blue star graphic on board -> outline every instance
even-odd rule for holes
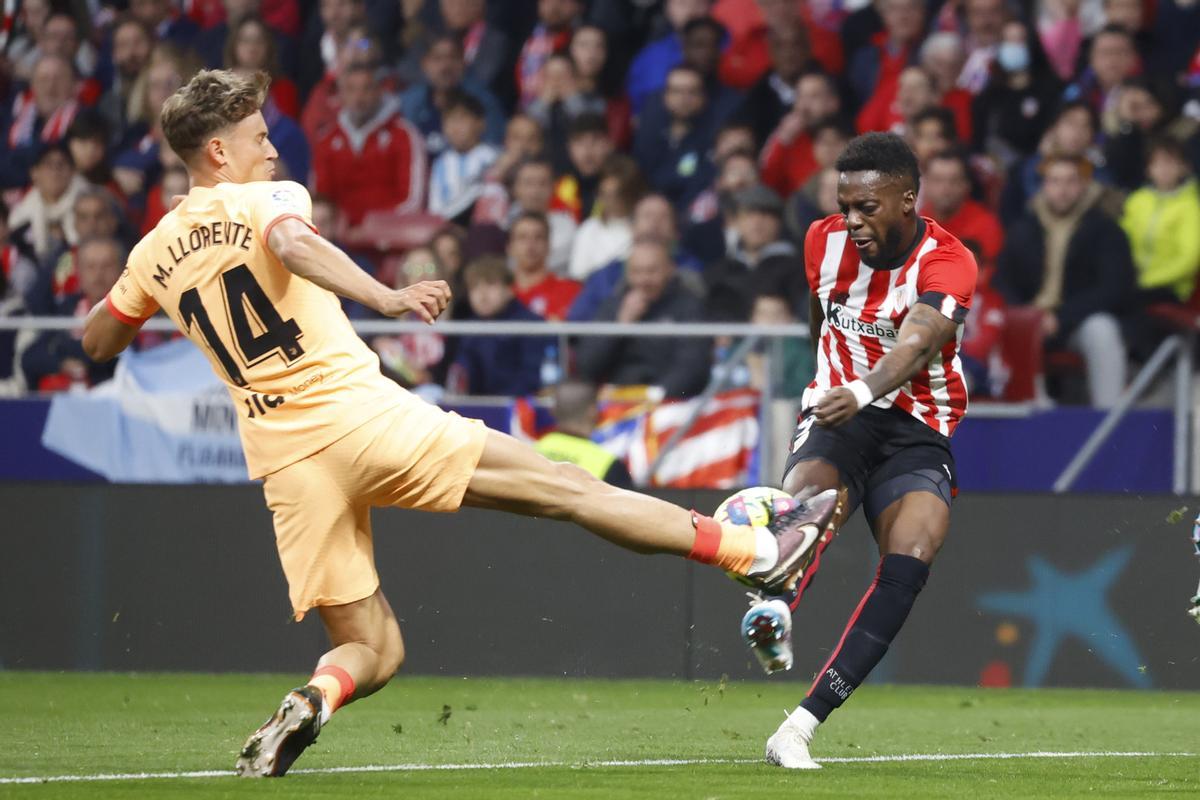
[[[1088,568],[1076,573],[1063,572],[1038,555],[1029,556],[1026,565],[1033,584],[1024,592],[991,592],[980,595],[977,602],[980,609],[1025,618],[1033,623],[1035,631],[1024,674],[1024,686],[1041,686],[1059,647],[1065,638],[1074,637],[1133,686],[1144,688],[1152,687],[1152,680],[1144,670],[1134,639],[1109,607],[1106,596],[1110,587],[1128,564],[1133,552],[1133,545],[1127,545],[1106,554]]]

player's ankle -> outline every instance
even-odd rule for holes
[[[321,711],[321,725],[327,723],[332,714],[349,700],[355,689],[355,683],[349,673],[340,667],[333,665],[328,665],[317,668],[308,684],[320,691],[323,701]]]
[[[746,525],[739,525],[727,522],[719,522],[715,519],[692,511],[692,521],[696,532],[693,546],[687,557],[692,560],[711,565],[739,575],[746,575],[753,572],[760,556],[759,529]],[[776,547],[774,555],[766,554],[772,566],[778,557],[777,547],[772,536],[771,546]]]
[[[806,742],[811,742],[815,735],[816,728],[824,721],[806,707],[811,698],[805,698],[789,717],[789,724],[795,728]]]

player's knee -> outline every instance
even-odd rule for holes
[[[916,525],[900,529],[893,529],[889,538],[886,554],[895,554],[911,556],[929,564],[933,562],[944,541],[945,534],[930,527]]]
[[[810,487],[815,487],[816,492],[839,487],[839,476],[836,468],[825,462],[814,460],[799,462],[786,474],[782,489],[790,494],[795,495]]]

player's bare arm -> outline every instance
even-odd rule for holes
[[[82,345],[89,358],[97,362],[104,362],[116,357],[120,353],[134,340],[140,330],[140,325],[130,325],[116,318],[108,309],[106,301],[96,304],[89,313],[85,325]]]
[[[956,336],[957,324],[929,305],[917,302],[904,319],[897,337],[898,345],[881,358],[876,365],[862,380],[863,388],[838,387],[827,393],[818,404],[814,412],[819,424],[833,426],[844,424],[873,399],[883,396],[906,383],[926,366],[939,351]]]
[[[898,333],[896,347],[881,357],[875,366],[862,380],[871,395],[860,397],[851,387],[838,387],[828,392],[813,411],[820,425],[836,426],[847,422],[872,399],[883,396],[906,383],[926,366],[939,351],[955,337],[958,324],[928,304],[917,302],[905,317]]]
[[[285,218],[272,228],[268,240],[268,246],[289,271],[343,297],[355,301],[389,317],[396,317],[412,311],[429,325],[446,309],[452,295],[446,281],[423,281],[397,290],[386,286],[364,271],[342,251],[297,218]]]

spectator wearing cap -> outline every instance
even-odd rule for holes
[[[87,188],[87,182],[75,172],[69,151],[65,143],[60,141],[44,144],[40,149],[31,169],[32,188],[10,212],[8,221],[14,239],[20,242],[41,261],[46,259],[60,247],[76,240],[72,209],[77,195]]]
[[[64,137],[80,106],[76,98],[78,85],[73,66],[61,56],[47,55],[39,58],[35,64],[29,88],[17,94],[4,119],[2,129],[6,137],[7,158],[0,160],[0,187],[13,188],[28,185],[32,160],[42,144],[58,141]]]
[[[765,142],[783,119],[795,107],[797,82],[811,64],[809,40],[803,26],[793,22],[779,29],[766,31],[766,44],[770,59],[769,69],[746,92],[736,117],[747,121],[754,132],[756,141]]]
[[[580,0],[540,0],[537,4],[537,23],[523,45],[517,59],[515,75],[519,109],[526,109],[540,95],[543,68],[547,60],[552,54],[565,51],[569,44],[573,29],[584,8]]]
[[[668,118],[664,125],[639,127],[634,142],[634,155],[650,186],[668,197],[678,209],[685,209],[712,181],[716,171],[710,157],[714,132],[707,115],[708,103],[702,76],[693,68],[679,65],[670,71],[664,91],[664,105]]]
[[[623,260],[628,254],[632,240],[631,217],[635,206],[645,192],[645,184],[635,162],[627,156],[615,153],[607,161],[601,173],[597,202],[597,213],[585,220],[575,235],[567,275],[577,281],[583,281],[593,272],[614,260]]]
[[[1030,305],[1043,311],[1043,329],[1049,348],[1074,350],[1084,357],[1091,403],[1098,408],[1112,408],[1125,387],[1126,349],[1118,319],[1126,310],[1136,282],[1129,243],[1122,229],[1100,208],[1101,188],[1092,178],[1092,164],[1080,156],[1050,155],[1042,163],[1043,182],[1026,213],[1006,229],[1006,240],[998,260],[994,284],[1010,304]]]
[[[520,396],[535,393],[541,386],[540,369],[546,349],[554,340],[528,336],[498,335],[478,335],[462,338],[447,379],[448,389],[466,394]],[[474,319],[487,321],[542,322],[542,318],[530,310],[514,296],[512,275],[500,257],[483,257],[468,264],[464,272],[468,303]]]
[[[406,89],[400,96],[403,114],[422,134],[431,157],[438,155],[446,147],[442,118],[448,99],[456,92],[462,92],[475,98],[484,108],[486,122],[482,140],[493,145],[502,144],[505,132],[505,116],[497,100],[485,87],[466,76],[466,66],[461,43],[452,35],[442,35],[432,41],[421,60],[422,80]]]
[[[932,218],[961,241],[973,241],[978,247],[981,274],[993,268],[1003,244],[1004,234],[998,217],[988,208],[971,197],[971,172],[967,154],[959,149],[942,151],[929,159],[922,174],[921,197],[921,213]]]
[[[417,129],[400,115],[400,104],[394,97],[386,94],[379,75],[371,67],[357,66],[343,71],[338,78],[342,107],[337,126],[314,148],[313,169],[316,191],[328,196],[346,212],[350,225],[358,226],[369,211],[386,210],[404,214],[424,209],[428,169],[423,139]]]
[[[764,145],[761,157],[762,167],[762,181],[782,196],[789,196],[803,185],[818,167],[814,151],[814,136],[817,124],[841,114],[841,102],[834,80],[824,72],[812,71],[804,74],[797,81],[792,109],[781,120]]]
[[[667,397],[689,397],[700,393],[707,383],[711,366],[711,341],[703,338],[605,336],[582,338],[575,351],[578,376],[592,383],[657,387],[655,394]],[[667,245],[657,239],[636,240],[626,263],[624,284],[597,311],[594,321],[632,323],[699,322],[703,315],[702,300],[681,282]]]
[[[430,181],[429,211],[448,220],[463,222],[469,219],[473,206],[483,190],[487,170],[499,155],[497,148],[481,141],[485,124],[485,111],[482,104],[474,97],[463,92],[456,92],[446,102],[443,115],[446,146],[433,162]]]
[[[122,141],[137,112],[132,109],[134,85],[148,64],[154,43],[154,34],[151,28],[139,19],[129,14],[124,14],[118,18],[112,29],[111,56],[114,70],[111,84],[97,104],[97,108],[109,125],[111,136],[110,145],[117,145]]]
[[[507,256],[514,280],[514,293],[518,300],[541,318],[556,321],[564,319],[581,287],[578,282],[556,275],[549,269],[548,262],[550,239],[549,225],[544,215],[533,212],[522,212],[511,225],[507,247]]]
[[[669,29],[667,33],[645,45],[634,58],[626,74],[626,90],[634,115],[638,115],[646,98],[664,87],[670,70],[682,62],[683,57],[682,32],[688,22],[707,15],[711,6],[711,0],[665,0],[664,15]]]
[[[579,223],[591,215],[596,198],[601,169],[615,148],[605,118],[592,114],[584,114],[572,121],[568,130],[567,150],[570,164],[556,182],[551,208],[569,211]]]
[[[734,243],[724,258],[711,263],[705,269],[703,275],[706,291],[705,314],[707,319],[716,321],[745,322],[749,320],[755,300],[756,286],[765,282],[783,281],[789,301],[798,314],[805,310],[805,282],[803,266],[794,245],[782,238],[783,203],[769,187],[757,184],[736,193],[733,226],[736,235]]]

